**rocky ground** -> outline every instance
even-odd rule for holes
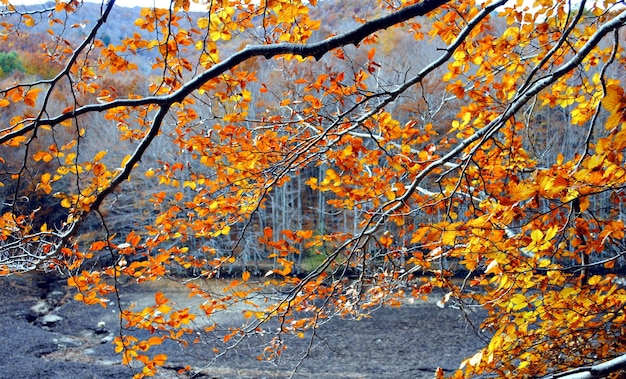
[[[295,378],[433,378],[435,369],[440,366],[448,373],[456,369],[463,358],[470,356],[481,346],[481,341],[456,309],[437,307],[436,299],[426,302],[417,302],[398,309],[380,309],[370,318],[354,321],[334,319],[316,330],[316,338],[295,339],[288,342],[288,351],[278,366],[254,359],[261,341],[249,340],[207,368],[211,355],[211,341],[184,349],[173,343],[161,345],[158,350],[168,355],[166,369],[161,371],[160,377],[177,377],[177,370],[189,364],[195,369],[197,378],[286,378],[293,374]],[[13,379],[22,378],[132,378],[132,370],[121,364],[111,341],[120,328],[115,307],[85,306],[72,300],[72,295],[63,282],[35,277],[13,277],[0,279],[0,377]],[[150,301],[154,298],[153,289],[132,287],[125,290],[121,303]],[[292,370],[300,360],[303,351],[309,351],[308,357],[300,362],[296,373]]]

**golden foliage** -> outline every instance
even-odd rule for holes
[[[197,333],[220,333],[215,322],[199,328],[195,322],[228,309],[239,309],[245,325],[221,331],[214,354],[252,334],[262,335],[265,323],[278,319],[283,332],[299,336],[331,316],[362,318],[378,306],[400,306],[410,297],[423,298],[439,287],[447,293],[439,304],[455,301],[465,312],[478,305],[487,314],[480,326],[490,341],[451,376],[537,377],[575,367],[588,366],[626,352],[624,332],[626,292],[613,268],[624,258],[626,97],[619,73],[625,63],[620,29],[626,22],[626,13],[609,0],[580,10],[567,1],[536,1],[532,7],[524,3],[425,0],[396,2],[378,1],[378,7],[347,15],[326,15],[360,21],[359,34],[332,35],[314,15],[324,4],[313,1],[211,1],[200,17],[188,12],[199,2],[173,1],[170,9],[143,8],[130,26],[132,34],[107,46],[100,40],[75,41],[50,29],[55,44],[43,44],[44,59],[57,63],[59,71],[49,79],[2,85],[0,104],[6,118],[2,131],[1,189],[9,206],[0,220],[0,275],[39,269],[64,271],[78,301],[107,307],[111,295],[123,290],[122,282],[149,284],[168,277],[185,283],[190,296],[202,300],[194,309],[179,306],[166,291],[155,290],[153,305],[120,310],[123,332],[113,341],[123,363],[142,366],[136,377],[154,376],[169,358],[150,349],[169,339],[184,345],[200,341]],[[49,10],[51,25],[80,10],[76,2],[57,1]],[[260,359],[278,359],[286,348],[275,338],[259,354]],[[228,271],[236,273],[218,289],[206,289],[202,281]],[[98,236],[78,237],[92,214],[98,216]],[[133,207],[131,226],[115,227],[128,206]],[[145,53],[152,60],[141,69],[151,73],[142,78],[135,56]],[[38,27],[34,16],[16,14],[23,27]],[[39,214],[48,208],[55,212],[55,224]],[[367,22],[371,14],[394,25]],[[147,330],[150,336],[141,340],[132,333]],[[18,205],[21,198],[32,200],[33,207]],[[267,295],[269,288],[282,295],[278,300]],[[454,278],[456,268],[466,278],[461,282]],[[401,63],[405,55],[422,62]],[[263,257],[252,265],[249,257]]]

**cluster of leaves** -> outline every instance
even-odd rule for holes
[[[607,360],[626,353],[623,326],[626,316],[626,293],[615,272],[626,251],[624,219],[626,124],[624,30],[626,12],[615,2],[572,4],[566,1],[509,4],[503,0],[479,3],[472,0],[378,1],[377,7],[348,15],[355,28],[337,36],[322,33],[322,20],[312,17],[317,1],[211,1],[201,15],[192,13],[190,0],[175,0],[168,9],[143,8],[134,23],[136,31],[115,45],[95,38],[115,10],[113,0],[100,5],[98,21],[76,42],[51,29],[51,43],[43,42],[45,59],[60,66],[51,78],[11,84],[0,90],[0,106],[12,116],[3,121],[0,133],[2,171],[0,177],[7,199],[1,222],[0,269],[3,275],[39,269],[66,272],[80,302],[107,306],[110,296],[123,290],[120,281],[148,282],[185,273],[190,294],[203,300],[199,309],[177,308],[162,292],[156,292],[154,305],[140,310],[120,309],[123,330],[114,343],[125,364],[142,363],[136,377],[153,376],[168,358],[149,349],[168,340],[189,344],[196,332],[217,333],[221,342],[213,351],[218,356],[250,335],[306,335],[306,331],[335,316],[358,318],[379,306],[399,306],[409,297],[421,298],[437,287],[446,290],[442,302],[454,302],[465,312],[483,309],[487,314],[479,328],[491,342],[464,362],[454,378],[483,374],[507,377],[536,377]],[[33,27],[42,22],[64,25],[87,5],[75,0],[33,10],[6,6],[6,31]],[[133,202],[145,213],[144,224],[117,231],[107,213],[119,210],[119,190],[142,185]],[[194,327],[194,320],[242,305],[243,327],[220,329],[216,323]],[[387,41],[401,41],[406,51],[427,45],[435,48],[420,66],[401,69],[400,53]],[[148,85],[113,82],[112,76],[140,76],[134,56],[153,56]],[[50,225],[39,217],[40,207],[19,205],[22,198],[55,204],[57,221]],[[218,291],[207,290],[201,282],[233,269],[236,277]],[[279,336],[270,340],[259,358],[277,360],[285,349]],[[96,215],[103,233],[86,242],[79,238]],[[281,211],[284,219],[297,204],[299,218],[297,224],[264,217]],[[301,257],[307,254],[318,258],[315,265],[299,275]],[[253,268],[245,263],[249,248],[264,258]],[[544,122],[561,109],[568,114],[565,124]],[[550,144],[558,128],[558,138],[574,142],[564,150]],[[133,331],[146,330],[152,337],[140,340]],[[22,185],[30,178],[36,178],[36,189]]]

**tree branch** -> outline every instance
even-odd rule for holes
[[[45,260],[56,255],[58,249],[68,243],[77,231],[84,219],[85,214],[97,209],[107,197],[111,193],[122,183],[127,179],[135,166],[141,159],[147,149],[159,132],[164,118],[172,105],[184,99],[208,81],[235,67],[241,63],[252,58],[262,56],[268,59],[283,54],[292,54],[304,57],[313,57],[317,60],[333,49],[351,44],[356,45],[368,36],[378,31],[383,30],[418,16],[422,16],[448,2],[450,0],[426,0],[420,3],[409,6],[391,14],[366,23],[350,32],[315,43],[307,44],[252,45],[233,55],[192,79],[178,90],[170,94],[162,96],[152,96],[139,99],[121,99],[102,104],[91,104],[77,108],[70,112],[46,119],[36,119],[17,130],[6,134],[0,137],[0,144],[34,130],[40,125],[54,126],[66,120],[86,114],[105,111],[117,107],[136,107],[148,105],[157,105],[161,107],[155,115],[147,135],[142,140],[126,164],[112,181],[109,186],[97,195],[89,210],[81,214],[61,235],[61,243],[42,257],[35,265],[43,264]],[[105,20],[114,1],[109,1],[107,9],[98,25]],[[60,75],[64,75],[69,65]]]
[[[288,43],[276,45],[251,45],[236,53],[197,76],[184,85],[178,90],[168,95],[144,97],[140,99],[121,99],[102,104],[90,104],[51,118],[34,121],[15,131],[4,135],[0,137],[1,144],[35,129],[37,125],[45,125],[54,126],[66,120],[88,113],[101,112],[117,107],[136,107],[153,104],[161,106],[181,101],[208,81],[235,67],[243,62],[252,58],[262,56],[268,59],[285,54],[292,54],[304,57],[313,57],[317,60],[333,49],[351,44],[356,45],[366,37],[376,32],[418,16],[422,16],[446,3],[451,0],[426,0],[420,3],[409,6],[391,14],[366,23],[351,31],[325,40],[310,44],[298,44]]]
[[[595,365],[582,367],[567,371],[542,377],[541,379],[588,379],[603,378],[610,374],[626,368],[626,354],[602,363],[600,363]]]

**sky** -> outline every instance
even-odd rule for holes
[[[117,6],[132,7],[151,7],[156,6],[160,7],[165,8],[169,7],[170,0],[117,0],[116,3]],[[44,4],[50,1],[46,0],[10,0],[11,3],[16,5],[19,4],[29,5],[38,4]],[[86,1],[99,3],[105,0],[87,0]],[[192,6],[193,8],[193,1]]]

